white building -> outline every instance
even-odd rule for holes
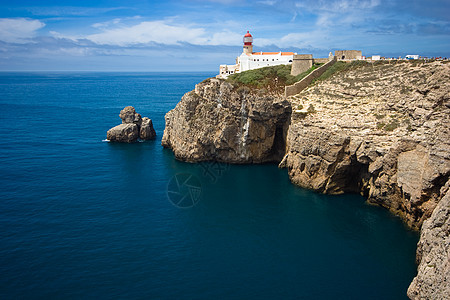
[[[405,58],[408,59],[412,59],[416,60],[419,59],[419,55],[406,55]]]
[[[296,53],[290,52],[253,52],[253,39],[251,35],[248,30],[243,39],[244,45],[242,54],[236,58],[236,65],[220,65],[220,74],[216,77],[223,78],[227,78],[230,74],[239,73],[244,71],[270,66],[274,66],[284,64],[291,64]]]

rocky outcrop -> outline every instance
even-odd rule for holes
[[[129,143],[136,142],[139,138],[142,140],[147,140],[154,139],[156,136],[155,130],[154,130],[151,119],[146,117],[142,118],[140,114],[136,113],[135,109],[131,106],[127,106],[120,112],[119,116],[122,120],[122,124],[116,126],[112,128],[107,131],[107,140],[114,142],[122,142]]]
[[[424,220],[430,216],[439,201],[446,192],[445,185],[450,175],[450,88],[447,83],[450,77],[450,65],[436,62],[418,66],[408,63],[402,63],[393,65],[383,64],[376,66],[362,66],[337,74],[328,80],[307,89],[295,97],[289,98],[294,109],[287,139],[287,153],[280,166],[287,167],[291,180],[298,185],[325,193],[336,194],[346,192],[357,192],[367,196],[369,202],[383,206],[398,214],[413,228],[419,229]]]
[[[450,65],[442,62],[421,63],[397,62],[380,62],[375,64],[357,63],[324,81],[320,82],[285,100],[281,95],[252,91],[247,88],[235,88],[226,82],[213,79],[197,85],[195,91],[185,94],[174,110],[166,114],[166,126],[162,142],[163,146],[173,149],[176,158],[187,161],[213,160],[236,163],[280,162],[279,166],[287,168],[291,180],[297,185],[324,193],[337,194],[347,192],[357,192],[367,197],[368,202],[382,206],[403,218],[410,227],[416,229],[422,228],[417,255],[419,264],[419,273],[409,288],[408,295],[414,299],[447,299],[449,294],[449,242],[450,124]]]
[[[139,134],[140,139],[144,140],[148,140],[153,139],[156,137],[156,133],[153,127],[152,120],[147,117],[143,117],[145,118],[142,118],[142,122],[140,127]]]
[[[107,140],[111,141],[112,142],[121,142],[130,143],[135,142],[139,138],[139,134],[138,127],[136,124],[121,124],[114,127],[107,131]]]
[[[408,296],[412,299],[450,299],[450,203],[450,191],[446,195],[437,205],[430,218],[425,221],[422,226],[421,235],[417,250],[418,274],[412,282],[408,290]]]
[[[121,119],[123,124],[130,124],[132,123],[137,125],[140,126],[142,122],[142,119],[140,114],[136,113],[135,108],[131,106],[128,106],[121,110],[119,116]]]
[[[175,108],[166,114],[166,125],[162,141],[162,145],[173,150],[177,159],[193,162],[207,160],[213,160],[234,163],[252,163],[279,162],[284,155],[286,135],[290,120],[291,112],[291,107],[288,101],[278,94],[263,93],[259,94],[246,87],[234,87],[226,81],[215,79],[209,79],[204,82],[196,85],[195,90],[185,94]]]
[[[417,253],[419,265],[418,274],[408,290],[408,296],[414,299],[449,299],[449,251],[450,119],[450,65],[438,62],[420,64],[406,63],[384,64],[355,67],[338,74],[323,82],[308,88],[296,96],[289,98],[294,110],[287,138],[287,153],[280,165],[287,168],[291,179],[295,184],[325,193],[357,192],[366,196],[369,202],[385,207],[403,218],[410,227],[422,230]]]

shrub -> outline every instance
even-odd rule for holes
[[[392,120],[391,122],[387,124],[384,128],[385,131],[392,131],[399,127],[400,124],[399,123],[397,120]]]
[[[256,69],[234,74],[228,77],[227,81],[231,83],[235,86],[242,86],[244,85],[252,88],[271,87],[279,90],[284,89],[284,86],[292,84],[302,79],[319,66],[313,65],[310,69],[296,76],[291,76],[291,65],[279,65],[277,66],[272,66]]]
[[[311,104],[310,104],[307,110],[308,113],[315,113],[316,111],[313,105]]]

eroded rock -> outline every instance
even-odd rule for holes
[[[142,122],[140,128],[139,135],[140,139],[145,140],[150,140],[155,138],[156,137],[156,133],[153,127],[152,120],[146,117],[144,117],[143,119],[142,117]]]
[[[278,94],[271,95],[269,94],[259,95],[246,88],[235,89],[232,85],[222,80],[212,79],[196,85],[195,90],[185,94],[175,108],[166,114],[166,125],[162,141],[162,145],[173,150],[177,159],[194,162],[194,161],[213,160],[234,163],[249,163],[280,162],[285,153],[285,138],[290,121],[291,109],[290,103]]]
[[[134,142],[138,139],[139,135],[138,126],[135,124],[130,123],[132,124],[121,124],[114,127],[107,131],[107,139],[112,142],[119,142],[130,143]]]
[[[291,181],[303,187],[327,193],[358,192],[367,197],[368,202],[382,206],[401,216],[410,227],[422,230],[417,253],[419,265],[418,272],[408,291],[408,296],[414,299],[449,299],[450,292],[449,247],[449,222],[450,133],[450,65],[438,62],[424,64],[419,67],[405,62],[398,64],[382,64],[376,67],[362,67],[338,74],[323,82],[308,88],[294,97],[289,98],[293,107],[306,107],[313,105],[316,111],[297,118],[293,113],[292,124],[288,130],[287,153],[280,167],[287,167]]]
[[[107,140],[114,142],[120,142],[129,143],[136,142],[139,138],[142,140],[148,140],[156,138],[156,133],[153,127],[152,120],[146,117],[142,118],[140,114],[136,113],[135,109],[131,106],[128,106],[121,110],[119,116],[122,120],[122,124],[114,127],[107,131]]]
[[[450,203],[450,192],[447,192],[446,196],[440,201],[430,217],[423,224],[421,235],[417,250],[418,270],[418,274],[413,280],[408,289],[408,296],[412,299],[450,299]]]

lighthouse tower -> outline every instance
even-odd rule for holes
[[[253,44],[252,46],[253,39],[252,35],[251,35],[248,30],[247,32],[244,36],[243,40],[244,44],[243,49],[243,53],[248,54],[252,54],[253,52]]]

